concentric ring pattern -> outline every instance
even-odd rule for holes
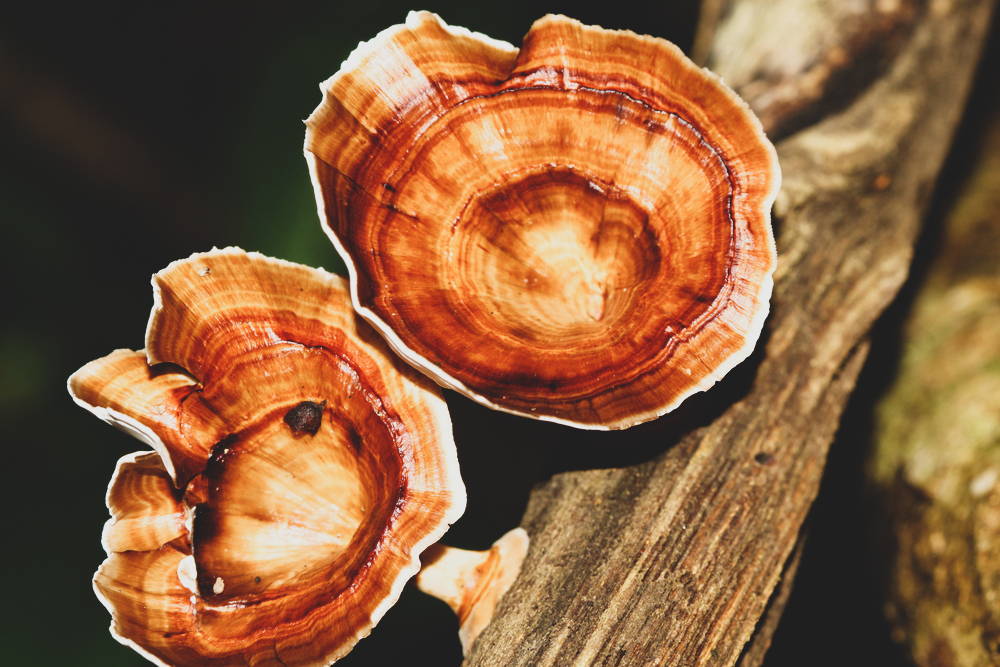
[[[691,63],[675,46],[661,39],[583,25],[567,17],[548,16],[533,24],[520,49],[446,24],[433,14],[417,13],[360,46],[323,86],[324,100],[307,121],[306,151],[325,228],[350,267],[354,304],[403,358],[441,383],[497,409],[587,428],[624,428],[669,412],[691,393],[708,388],[752,350],[767,312],[776,257],[769,214],[781,178],[774,150],[748,107],[715,76]]]
[[[346,654],[379,620],[419,568],[419,555],[464,512],[465,498],[447,408],[436,386],[391,355],[379,337],[352,312],[344,279],[319,270],[231,248],[180,259],[153,277],[155,300],[143,351],[119,350],[87,364],[69,378],[69,390],[78,404],[154,448],[121,458],[106,497],[111,516],[102,539],[108,556],[94,576],[95,592],[112,614],[112,635],[160,665],[324,665]]]

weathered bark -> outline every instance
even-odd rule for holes
[[[750,103],[772,135],[779,137],[838,112],[854,101],[854,95],[874,83],[912,37],[915,20],[933,21],[926,3],[919,0],[793,0],[757,1],[707,0],[694,47],[695,58],[709,62]]]
[[[825,80],[855,82],[815,96],[800,106],[754,99],[770,130],[802,127],[778,144],[785,184],[776,206],[779,258],[772,314],[758,352],[718,387],[652,425],[624,433],[612,440],[618,447],[655,448],[659,453],[641,464],[559,473],[533,490],[523,521],[533,543],[520,578],[501,602],[496,619],[480,638],[467,662],[472,665],[675,665],[759,663],[775,625],[764,617],[818,487],[829,443],[867,351],[866,332],[905,280],[922,212],[959,118],[992,8],[992,1],[860,2],[866,9],[913,13],[885,23],[899,45],[878,64],[831,20],[840,20],[842,3],[733,0],[717,11],[716,40],[708,63],[738,89],[751,90],[758,80],[769,80],[768,68],[743,68],[777,49],[770,62],[801,62],[800,71],[781,73],[786,86],[808,88],[812,64],[823,59],[845,71],[826,74]],[[797,11],[803,19],[757,23],[755,16]],[[782,48],[813,49],[812,54],[781,54]],[[768,612],[780,614],[780,595]],[[796,27],[811,34],[789,36]],[[823,35],[841,35],[832,44]]]
[[[1000,109],[996,110],[978,162],[945,221],[943,235],[926,280],[918,292],[905,327],[900,372],[878,409],[877,436],[870,473],[888,512],[889,528],[894,544],[890,575],[889,606],[896,635],[907,645],[916,664],[924,665],[1000,666]]]

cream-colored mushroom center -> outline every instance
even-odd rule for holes
[[[324,579],[323,594],[331,597],[347,587],[384,532],[400,489],[400,465],[391,434],[366,397],[366,390],[357,375],[325,351],[283,344],[284,351],[246,367],[247,377],[232,386],[267,406],[267,379],[288,390],[296,389],[228,438],[216,444],[203,474],[201,499],[195,489],[187,499],[194,504],[194,553],[199,593],[208,599],[227,599],[252,597],[307,586],[318,577]]]
[[[472,201],[453,230],[449,282],[467,302],[469,311],[493,320],[493,330],[538,344],[572,345],[574,340],[597,337],[615,327],[659,267],[660,250],[649,228],[647,214],[619,191],[566,169],[549,169],[485,192]]]
[[[397,129],[378,161],[352,177],[359,185],[345,186],[342,177],[328,172],[320,178],[341,190],[327,190],[327,205],[355,262],[358,300],[388,324],[414,353],[482,396],[527,412],[559,402],[573,420],[595,418],[585,399],[663,365],[682,343],[714,317],[713,304],[725,302],[736,245],[730,203],[738,196],[725,163],[696,126],[672,111],[654,109],[624,94],[611,91],[526,88],[472,99],[454,106],[431,124]]]

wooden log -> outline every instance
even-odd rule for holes
[[[803,104],[777,107],[755,100],[770,129],[789,134],[777,145],[786,181],[776,206],[779,260],[772,314],[757,353],[722,384],[659,421],[606,439],[621,455],[608,455],[603,468],[565,471],[534,487],[522,523],[533,539],[523,571],[467,660],[468,665],[719,665],[760,663],[775,624],[761,616],[781,612],[783,586],[774,597],[820,480],[828,447],[867,351],[866,334],[906,277],[919,222],[960,115],[993,6],[990,0],[870,2],[872,11],[915,12],[911,19],[886,20],[899,44],[876,65],[832,21],[843,20],[836,1],[730,0],[717,11],[718,25],[701,29],[702,40],[711,44],[709,63],[740,90],[747,90],[770,70],[742,67],[749,62],[784,62],[793,55],[799,69],[781,74],[787,84],[808,90],[811,64],[824,57],[835,70],[823,80],[853,83],[833,85]],[[573,441],[592,442],[595,438],[565,434],[566,467],[573,467]],[[629,462],[628,449],[653,452],[652,459]],[[759,15],[781,16],[786,11],[802,19],[756,21]],[[830,43],[827,32],[842,36]]]
[[[907,647],[916,665],[1000,665],[1000,108],[996,109],[989,132],[983,138],[980,157],[946,218],[935,257],[905,324],[900,372],[878,408],[876,442],[869,471],[887,514],[892,557],[889,575],[889,610],[894,633]]]

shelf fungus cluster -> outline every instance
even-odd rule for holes
[[[226,248],[175,262],[154,276],[154,305],[143,351],[118,350],[81,368],[68,380],[73,399],[99,417],[137,437],[154,449],[121,458],[106,497],[111,514],[102,538],[108,556],[94,577],[95,591],[113,615],[112,633],[158,664],[275,665],[327,664],[346,654],[397,599],[405,582],[420,569],[419,556],[464,512],[465,500],[447,408],[436,386],[395,359],[376,334],[354,316],[344,280],[323,271]],[[517,544],[493,570],[464,571],[460,582],[429,565],[427,590],[451,603],[460,588],[481,599],[479,616],[486,615],[523,560],[526,535],[517,530],[500,542]],[[453,559],[469,553],[436,546]]]
[[[94,577],[95,591],[113,615],[112,634],[158,664],[322,665],[339,659],[370,631],[419,569],[418,587],[446,601],[459,615],[461,644],[468,650],[516,575],[527,550],[527,534],[516,528],[483,553],[435,544],[464,510],[465,499],[446,405],[432,379],[495,409],[584,428],[621,429],[658,417],[711,385],[752,351],[768,309],[776,255],[769,217],[780,179],[775,152],[752,113],[716,76],[695,66],[667,41],[548,16],[533,24],[520,48],[448,24],[422,11],[359,46],[323,88],[324,99],[307,121],[306,152],[322,224],[348,266],[350,282],[318,270],[230,248],[177,261],[154,276],[154,303],[143,351],[120,350],[83,366],[68,382],[77,403],[153,448],[121,458],[108,491],[109,519],[102,538],[108,556]]]
[[[395,352],[439,383],[496,409],[585,428],[620,429],[663,415],[693,393],[708,388],[752,351],[768,309],[776,253],[769,218],[780,178],[775,151],[747,106],[713,74],[695,66],[674,45],[661,39],[587,26],[566,17],[548,16],[534,23],[520,48],[446,24],[433,14],[420,12],[358,47],[322,88],[325,98],[307,121],[305,148],[324,228],[349,266],[354,307],[383,334]]]

